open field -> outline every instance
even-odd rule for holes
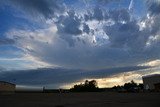
[[[5,94],[1,94],[0,97],[0,107],[159,107],[160,105],[160,93],[118,93],[98,92],[95,92],[91,93],[61,93],[63,94],[55,93],[25,93]],[[59,105],[64,105],[62,106],[57,106]]]

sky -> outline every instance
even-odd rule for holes
[[[54,88],[69,88],[74,84],[79,83],[87,79],[94,79],[98,81],[99,87],[111,87],[115,85],[122,84],[129,81],[134,80],[139,83],[142,83],[142,76],[160,73],[160,0],[0,0],[0,80],[12,82],[20,86],[30,86]]]

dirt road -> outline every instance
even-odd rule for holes
[[[98,93],[94,92],[92,93],[61,93],[63,94],[55,93],[21,93],[0,95],[0,107],[59,107],[57,106],[62,107],[160,107],[160,93],[116,93],[100,92]]]

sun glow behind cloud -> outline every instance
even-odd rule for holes
[[[144,70],[141,70],[129,72],[121,73],[109,76],[105,78],[92,78],[88,79],[88,78],[81,80],[78,81],[70,84],[66,84],[68,85],[64,84],[60,87],[63,88],[64,88],[68,89],[72,87],[76,84],[84,83],[85,80],[96,80],[98,84],[98,87],[101,88],[107,88],[120,85],[124,85],[124,83],[130,82],[132,80],[137,83],[143,83],[142,78],[144,76],[149,75],[160,74],[160,67],[156,67],[158,68],[152,68]]]

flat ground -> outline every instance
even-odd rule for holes
[[[55,93],[24,93],[6,94],[0,95],[0,107],[160,107],[160,93],[117,93],[99,92],[95,92],[91,93],[61,93],[63,94]]]

